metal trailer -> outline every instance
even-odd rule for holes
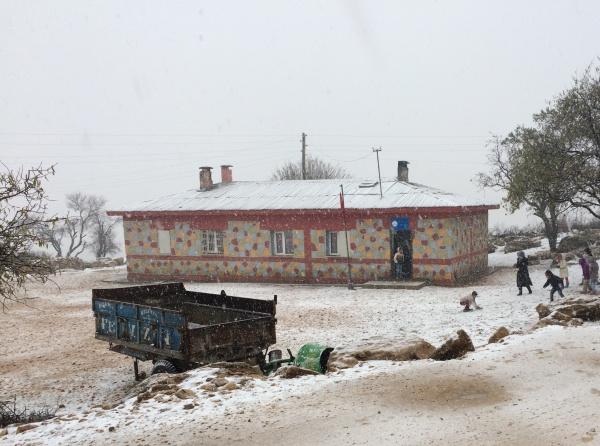
[[[95,338],[109,342],[110,350],[134,357],[134,373],[139,380],[138,360],[154,362],[153,373],[183,371],[200,365],[216,362],[254,359],[264,365],[265,357],[263,351],[276,342],[276,313],[277,295],[272,301],[229,296],[223,291],[219,294],[187,291],[181,283],[167,283],[162,284],[92,290],[92,304],[96,325]]]

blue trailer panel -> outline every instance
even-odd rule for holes
[[[120,340],[135,344],[143,344],[158,349],[165,350],[182,351],[182,333],[186,327],[186,320],[184,316],[176,312],[162,309],[101,299],[95,299],[94,304],[96,323],[96,334],[111,338],[115,342]]]

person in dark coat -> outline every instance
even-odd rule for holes
[[[518,295],[522,295],[522,288],[525,287],[528,291],[530,295],[532,292],[531,288],[532,282],[529,275],[528,268],[528,260],[523,251],[519,251],[517,255],[517,262],[514,266],[518,268],[517,275],[517,286],[519,290]]]
[[[551,286],[550,296],[550,300],[552,303],[554,294],[556,291],[563,299],[564,297],[562,290],[564,286],[563,280],[559,277],[553,274],[550,270],[546,270],[545,275],[547,279],[546,283],[542,286],[545,288],[549,285]]]

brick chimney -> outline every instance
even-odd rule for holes
[[[212,189],[213,185],[212,177],[211,175],[211,171],[212,167],[211,167],[204,166],[199,168],[200,170],[199,174],[200,184],[200,190],[202,191],[206,191]]]
[[[398,181],[407,182],[409,181],[408,174],[408,161],[398,161],[397,175],[397,179]]]
[[[231,165],[221,165],[221,183],[231,183],[232,181],[232,172]]]

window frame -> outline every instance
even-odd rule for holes
[[[200,250],[203,255],[224,255],[224,243],[225,235],[224,231],[216,230],[207,230],[201,230],[200,245]]]
[[[339,231],[326,231],[325,244],[325,250],[326,256],[331,256],[335,257],[340,255],[339,248]],[[331,249],[332,247],[332,242],[331,244],[332,236],[334,233],[335,235],[335,252]]]
[[[159,229],[157,233],[158,243],[159,255],[171,255],[172,251],[171,250],[172,239],[171,238],[171,230],[165,230]],[[166,237],[168,236],[168,247],[166,244],[167,242]]]
[[[285,230],[281,231],[271,231],[272,253],[275,256],[291,256],[294,254],[293,237],[293,231],[289,230]],[[278,234],[280,237],[280,239],[282,250],[278,250]]]

